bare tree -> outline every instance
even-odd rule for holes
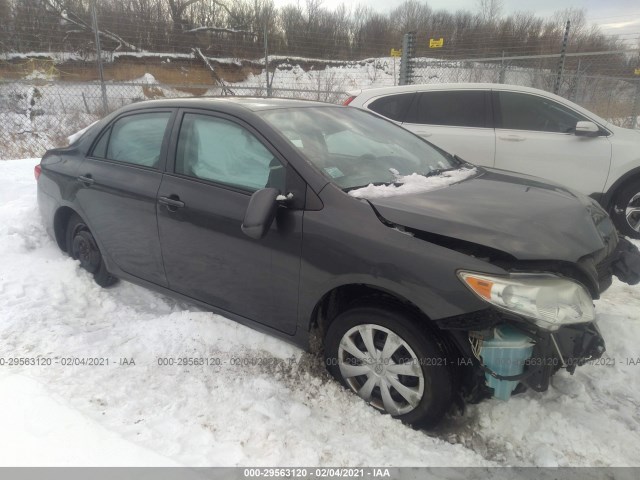
[[[72,10],[64,8],[64,6],[59,0],[44,0],[47,6],[61,17],[63,23],[84,32],[92,32],[93,28],[89,20],[85,21],[82,17]],[[135,51],[141,51],[140,48],[128,42],[118,35],[110,31],[103,29],[99,29],[98,34],[103,37],[107,38],[117,43],[115,50],[117,50],[123,47]]]
[[[483,22],[488,23],[495,23],[500,17],[502,12],[503,4],[503,0],[477,0],[478,9],[480,18]]]

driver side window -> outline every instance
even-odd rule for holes
[[[285,169],[281,162],[249,131],[236,123],[221,118],[198,114],[186,113],[183,118],[178,140],[175,171],[180,174],[224,184],[253,192],[266,187],[278,188],[281,192],[285,191]]]
[[[576,122],[589,120],[579,114],[552,100],[539,96],[520,93],[496,91],[499,101],[499,119],[498,128],[558,133],[571,133],[575,130]]]

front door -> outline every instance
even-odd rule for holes
[[[158,195],[158,225],[166,274],[171,289],[224,310],[291,334],[295,334],[302,231],[302,212],[280,208],[274,225],[263,240],[253,240],[241,232],[241,224],[252,193],[264,187],[274,187],[286,193],[287,167],[277,153],[250,127],[229,117],[192,111],[182,111],[173,136],[175,153],[163,178]]]
[[[602,192],[608,176],[612,151],[611,143],[606,136],[588,137],[574,135],[577,121],[591,121],[588,118],[551,99],[538,95],[518,92],[496,91],[494,95],[494,111],[496,115],[496,156],[495,167],[545,178],[574,189],[588,195]]]

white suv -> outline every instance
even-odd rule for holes
[[[399,124],[446,150],[472,163],[544,177],[584,193],[598,200],[611,215],[619,230],[630,237],[640,238],[640,132],[615,126],[591,112],[563,98],[537,89],[502,84],[436,84],[375,88],[348,92],[350,96],[345,104],[370,110]]]

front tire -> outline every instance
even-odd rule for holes
[[[419,327],[412,315],[382,307],[360,307],[350,309],[339,315],[330,325],[325,338],[325,362],[330,373],[347,388],[353,391],[375,408],[416,427],[432,428],[440,422],[452,404],[454,385],[452,371],[447,364],[447,358],[436,342]]]
[[[612,215],[614,223],[619,231],[626,236],[636,239],[640,239],[640,180],[628,185],[620,191],[616,197],[612,211]]]
[[[117,278],[111,275],[108,271],[94,237],[85,223],[77,214],[73,214],[69,219],[67,226],[66,237],[66,243],[67,251],[72,258],[80,261],[81,267],[93,275],[95,282],[102,287],[108,287],[117,282]]]

